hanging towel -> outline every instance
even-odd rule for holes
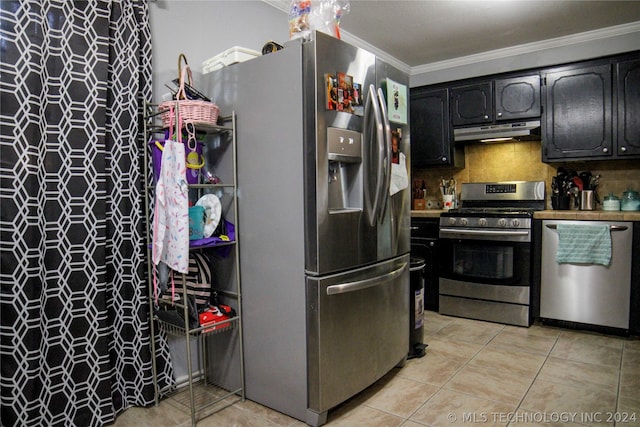
[[[559,236],[559,244],[556,259],[557,264],[567,263],[588,264],[600,264],[606,266],[610,265],[611,259],[611,240],[610,229],[608,225],[590,225],[568,224],[558,224],[557,229]]]

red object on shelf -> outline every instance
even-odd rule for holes
[[[212,307],[201,313],[200,312],[199,318],[200,326],[213,326],[204,330],[204,332],[209,332],[231,327],[231,323],[229,322],[220,325],[216,325],[216,324],[232,318],[226,314],[230,313],[232,309],[227,306],[219,306],[228,313],[224,313],[217,307]]]

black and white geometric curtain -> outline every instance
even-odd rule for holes
[[[0,9],[1,96],[0,101],[1,259],[0,282],[0,366],[1,426],[100,426],[110,422],[128,406],[145,406],[153,402],[152,362],[150,353],[140,157],[140,130],[141,99],[151,99],[151,42],[147,0],[1,0]],[[170,376],[170,365],[167,353],[159,367]]]

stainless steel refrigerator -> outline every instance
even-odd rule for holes
[[[408,76],[370,53],[322,33],[314,33],[309,41],[290,41],[283,49],[203,76],[203,86],[225,113],[234,110],[237,115],[238,220],[242,290],[243,337],[247,398],[313,425],[324,424],[328,410],[357,394],[406,360],[409,336],[409,279],[410,217],[408,97]],[[398,138],[400,154],[394,157],[394,137]]]

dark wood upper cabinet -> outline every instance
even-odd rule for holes
[[[522,119],[540,116],[541,109],[540,98],[540,77],[539,74],[501,79],[495,79],[495,115],[496,121]]]
[[[544,114],[542,124],[543,138],[543,161],[548,162],[571,160],[586,160],[640,158],[640,51],[624,55],[545,70],[541,73],[543,80]]]
[[[456,86],[451,88],[451,119],[453,126],[461,126],[493,122],[493,83],[490,81],[461,86]]]
[[[542,123],[542,130],[544,137],[543,161],[592,158],[606,158],[612,156],[612,84],[610,63],[600,65],[567,67],[546,70],[542,73],[544,89],[545,110]]]
[[[411,164],[416,167],[437,166],[447,166],[462,167],[464,163],[464,154],[457,151],[451,136],[451,127],[449,119],[449,89],[426,90],[422,89],[411,90],[410,103],[410,113],[411,121],[410,125],[411,143]]]
[[[617,106],[617,155],[621,157],[640,155],[640,59],[634,59],[615,63]]]
[[[411,89],[411,125],[412,165],[419,167],[439,165],[464,167],[463,145],[453,143],[454,128],[501,124],[541,117],[542,161],[547,163],[585,160],[640,159],[640,50],[624,54],[545,68],[476,78]]]
[[[509,77],[452,87],[451,92],[451,119],[454,127],[483,124],[496,123],[503,121],[539,117],[541,113],[540,106],[540,75],[536,73],[529,75]]]

